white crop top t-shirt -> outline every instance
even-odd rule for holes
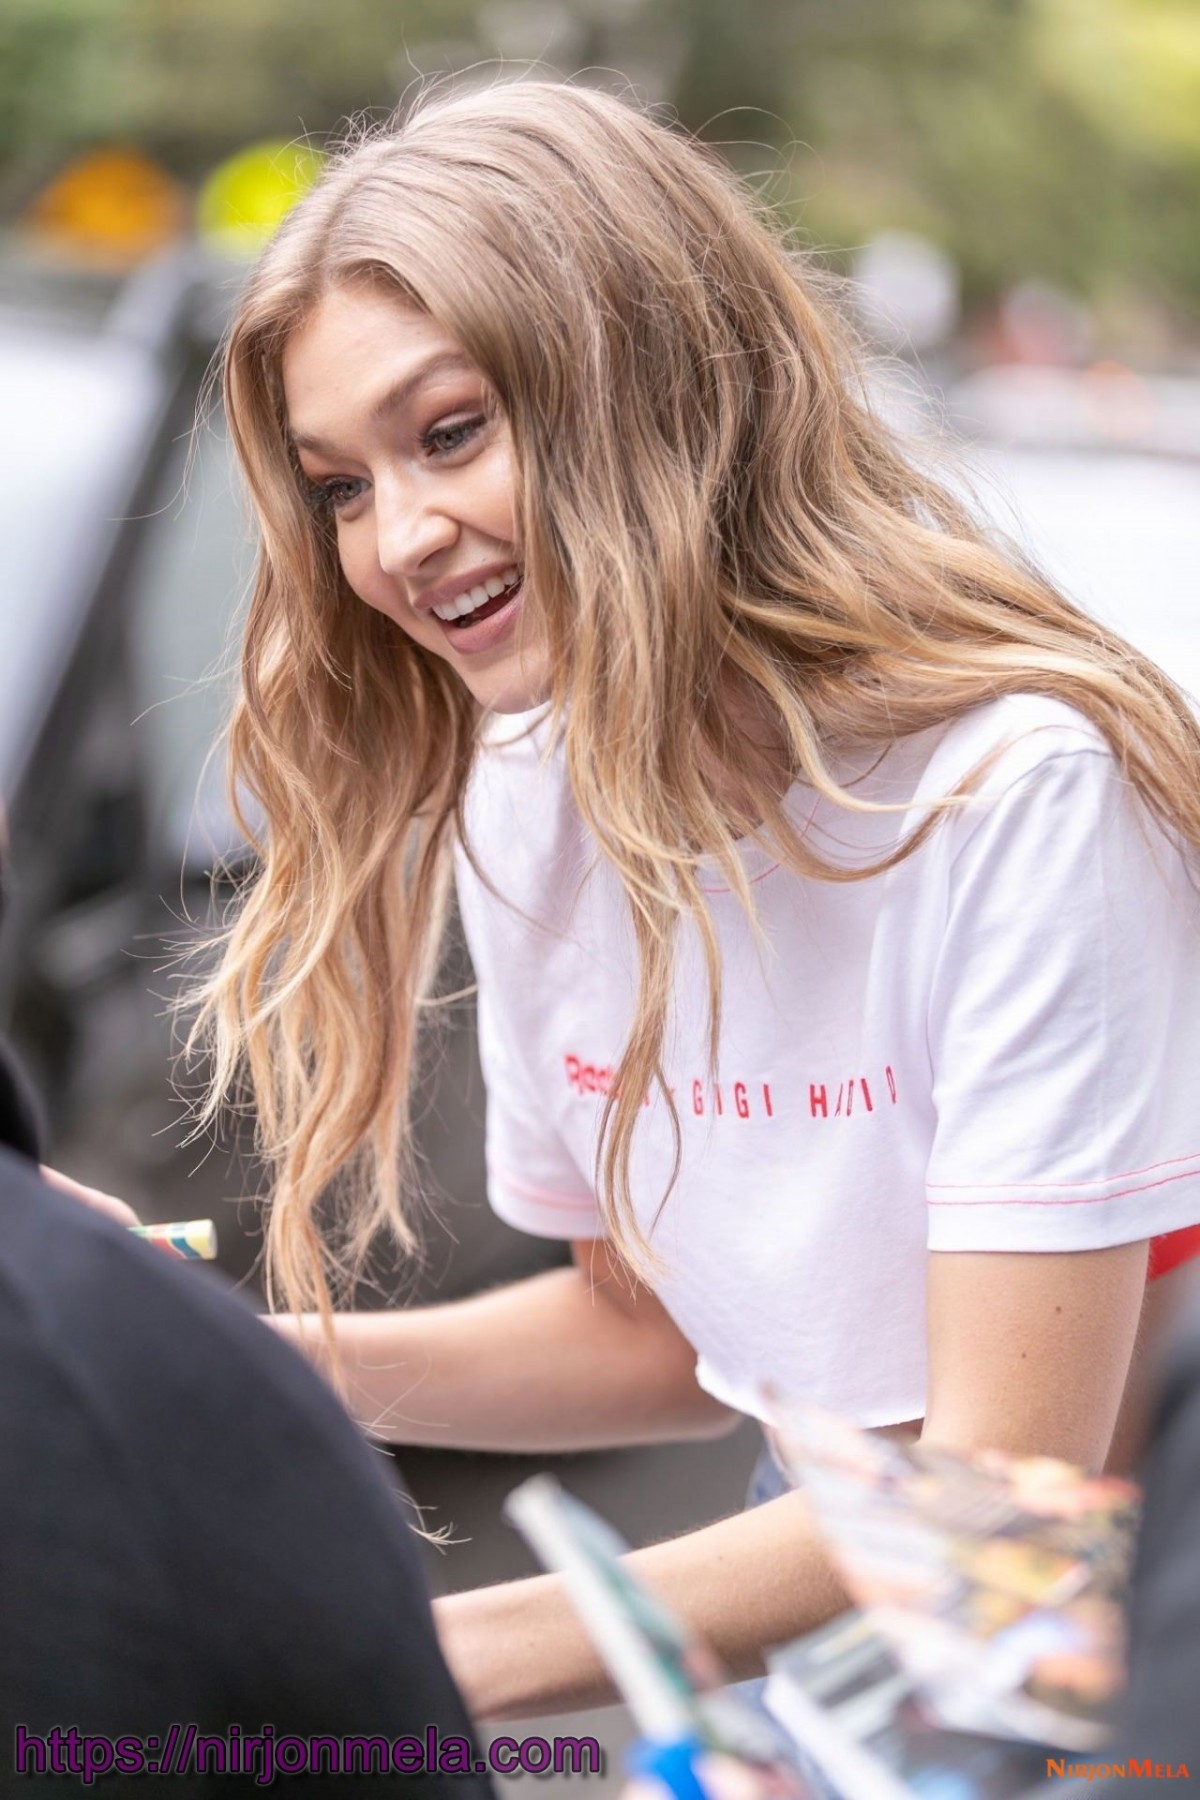
[[[668,1267],[658,1295],[697,1352],[700,1384],[730,1406],[760,1415],[759,1383],[836,1408],[865,1427],[923,1417],[926,1405],[926,1251],[1074,1251],[1151,1237],[1200,1221],[1200,931],[1192,868],[1131,798],[1101,734],[1071,706],[1039,696],[1012,696],[897,744],[855,790],[864,798],[912,803],[907,814],[852,814],[794,786],[785,804],[827,858],[875,861],[997,745],[1007,746],[967,808],[942,820],[922,849],[885,875],[849,884],[800,879],[751,842],[741,846],[769,949],[762,964],[739,902],[713,873],[706,887],[724,961],[724,1011],[717,1082],[706,1075],[708,988],[695,927],[683,926],[663,1058],[683,1132],[682,1173],[651,1240]],[[548,731],[512,744],[526,716],[499,721],[471,776],[467,833],[484,870],[529,921],[485,891],[459,850],[457,891],[478,984],[490,1204],[505,1221],[536,1234],[569,1239],[603,1235],[591,1179],[602,1100],[632,1023],[637,960],[625,893],[578,814],[558,751],[547,755]],[[648,1226],[665,1192],[674,1147],[666,1107],[655,1089],[637,1125],[630,1173],[638,1214]]]

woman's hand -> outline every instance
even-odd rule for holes
[[[136,1213],[122,1200],[97,1189],[82,1184],[63,1174],[44,1165],[39,1165],[39,1171],[44,1181],[61,1192],[106,1215],[120,1225],[128,1227],[138,1225],[140,1221]]]

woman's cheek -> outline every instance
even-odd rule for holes
[[[360,601],[381,611],[389,611],[387,590],[389,585],[375,558],[349,528],[343,527],[339,533],[338,548],[339,560],[346,583]]]
[[[340,556],[344,578],[356,600],[392,619],[406,635],[418,642],[440,650],[443,644],[437,627],[432,618],[424,628],[414,622],[412,614],[396,597],[394,585],[380,569],[374,556],[369,554],[356,558],[342,546]]]

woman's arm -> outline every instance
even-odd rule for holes
[[[1055,1253],[975,1252],[932,1253],[928,1260],[929,1387],[922,1439],[958,1449],[992,1447],[1018,1454],[1045,1454],[1100,1470],[1106,1463],[1125,1388],[1146,1291],[1147,1242],[1142,1241],[1100,1250]]]
[[[784,1643],[841,1612],[851,1603],[821,1544],[803,1493],[792,1493],[674,1540],[631,1553],[629,1564],[715,1651],[733,1678],[762,1675],[764,1648]],[[443,1652],[474,1717],[487,1719],[512,1719],[610,1703],[618,1697],[557,1576],[539,1577],[435,1599],[434,1611]]]
[[[929,1408],[921,1439],[960,1450],[995,1446],[1019,1454],[1046,1454],[1100,1468],[1105,1461],[1129,1366],[1145,1285],[1145,1242],[1097,1251],[1058,1254],[940,1253],[929,1257]],[[711,1644],[732,1676],[762,1673],[762,1652],[817,1626],[850,1603],[816,1534],[803,1494],[795,1493],[687,1536],[634,1553],[631,1564]],[[555,1576],[442,1598],[434,1604],[444,1651],[472,1709],[481,1717],[513,1717],[611,1701],[614,1693]]]
[[[721,1435],[735,1425],[738,1417],[697,1385],[694,1350],[652,1292],[633,1282],[601,1241],[576,1244],[574,1263],[462,1301],[407,1311],[337,1315],[336,1333],[350,1409],[363,1427],[392,1442],[477,1450],[555,1452]],[[275,1315],[271,1324],[321,1367],[326,1367],[323,1341],[316,1316]]]

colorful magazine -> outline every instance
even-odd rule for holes
[[[1139,1514],[1139,1491],[1131,1482],[1097,1476],[1049,1458],[1014,1458],[995,1451],[965,1456],[917,1443],[905,1444],[863,1431],[814,1406],[776,1407],[778,1445],[796,1484],[803,1487],[851,1594],[941,1723],[964,1731],[1011,1737],[1072,1749],[1096,1748],[1107,1740],[1124,1678],[1124,1620]]]
[[[910,1800],[914,1793],[936,1800],[1014,1800],[1045,1791],[1047,1747],[946,1727],[924,1699],[917,1682],[864,1614],[855,1610],[770,1657],[766,1704],[820,1768],[832,1787],[847,1800]]]
[[[814,1407],[776,1409],[779,1445],[858,1607],[772,1656],[766,1703],[788,1736],[780,1735],[730,1687],[714,1657],[630,1571],[623,1541],[604,1521],[544,1475],[516,1490],[506,1509],[546,1567],[558,1571],[646,1741],[719,1751],[757,1765],[767,1796],[797,1795],[794,1747],[799,1744],[844,1800],[947,1800],[1019,1800],[1045,1790],[1048,1758],[1105,1743],[1124,1676],[1124,1615],[1141,1500],[1136,1486],[1044,1458],[1020,1459],[989,1452],[968,1456],[878,1437]]]

